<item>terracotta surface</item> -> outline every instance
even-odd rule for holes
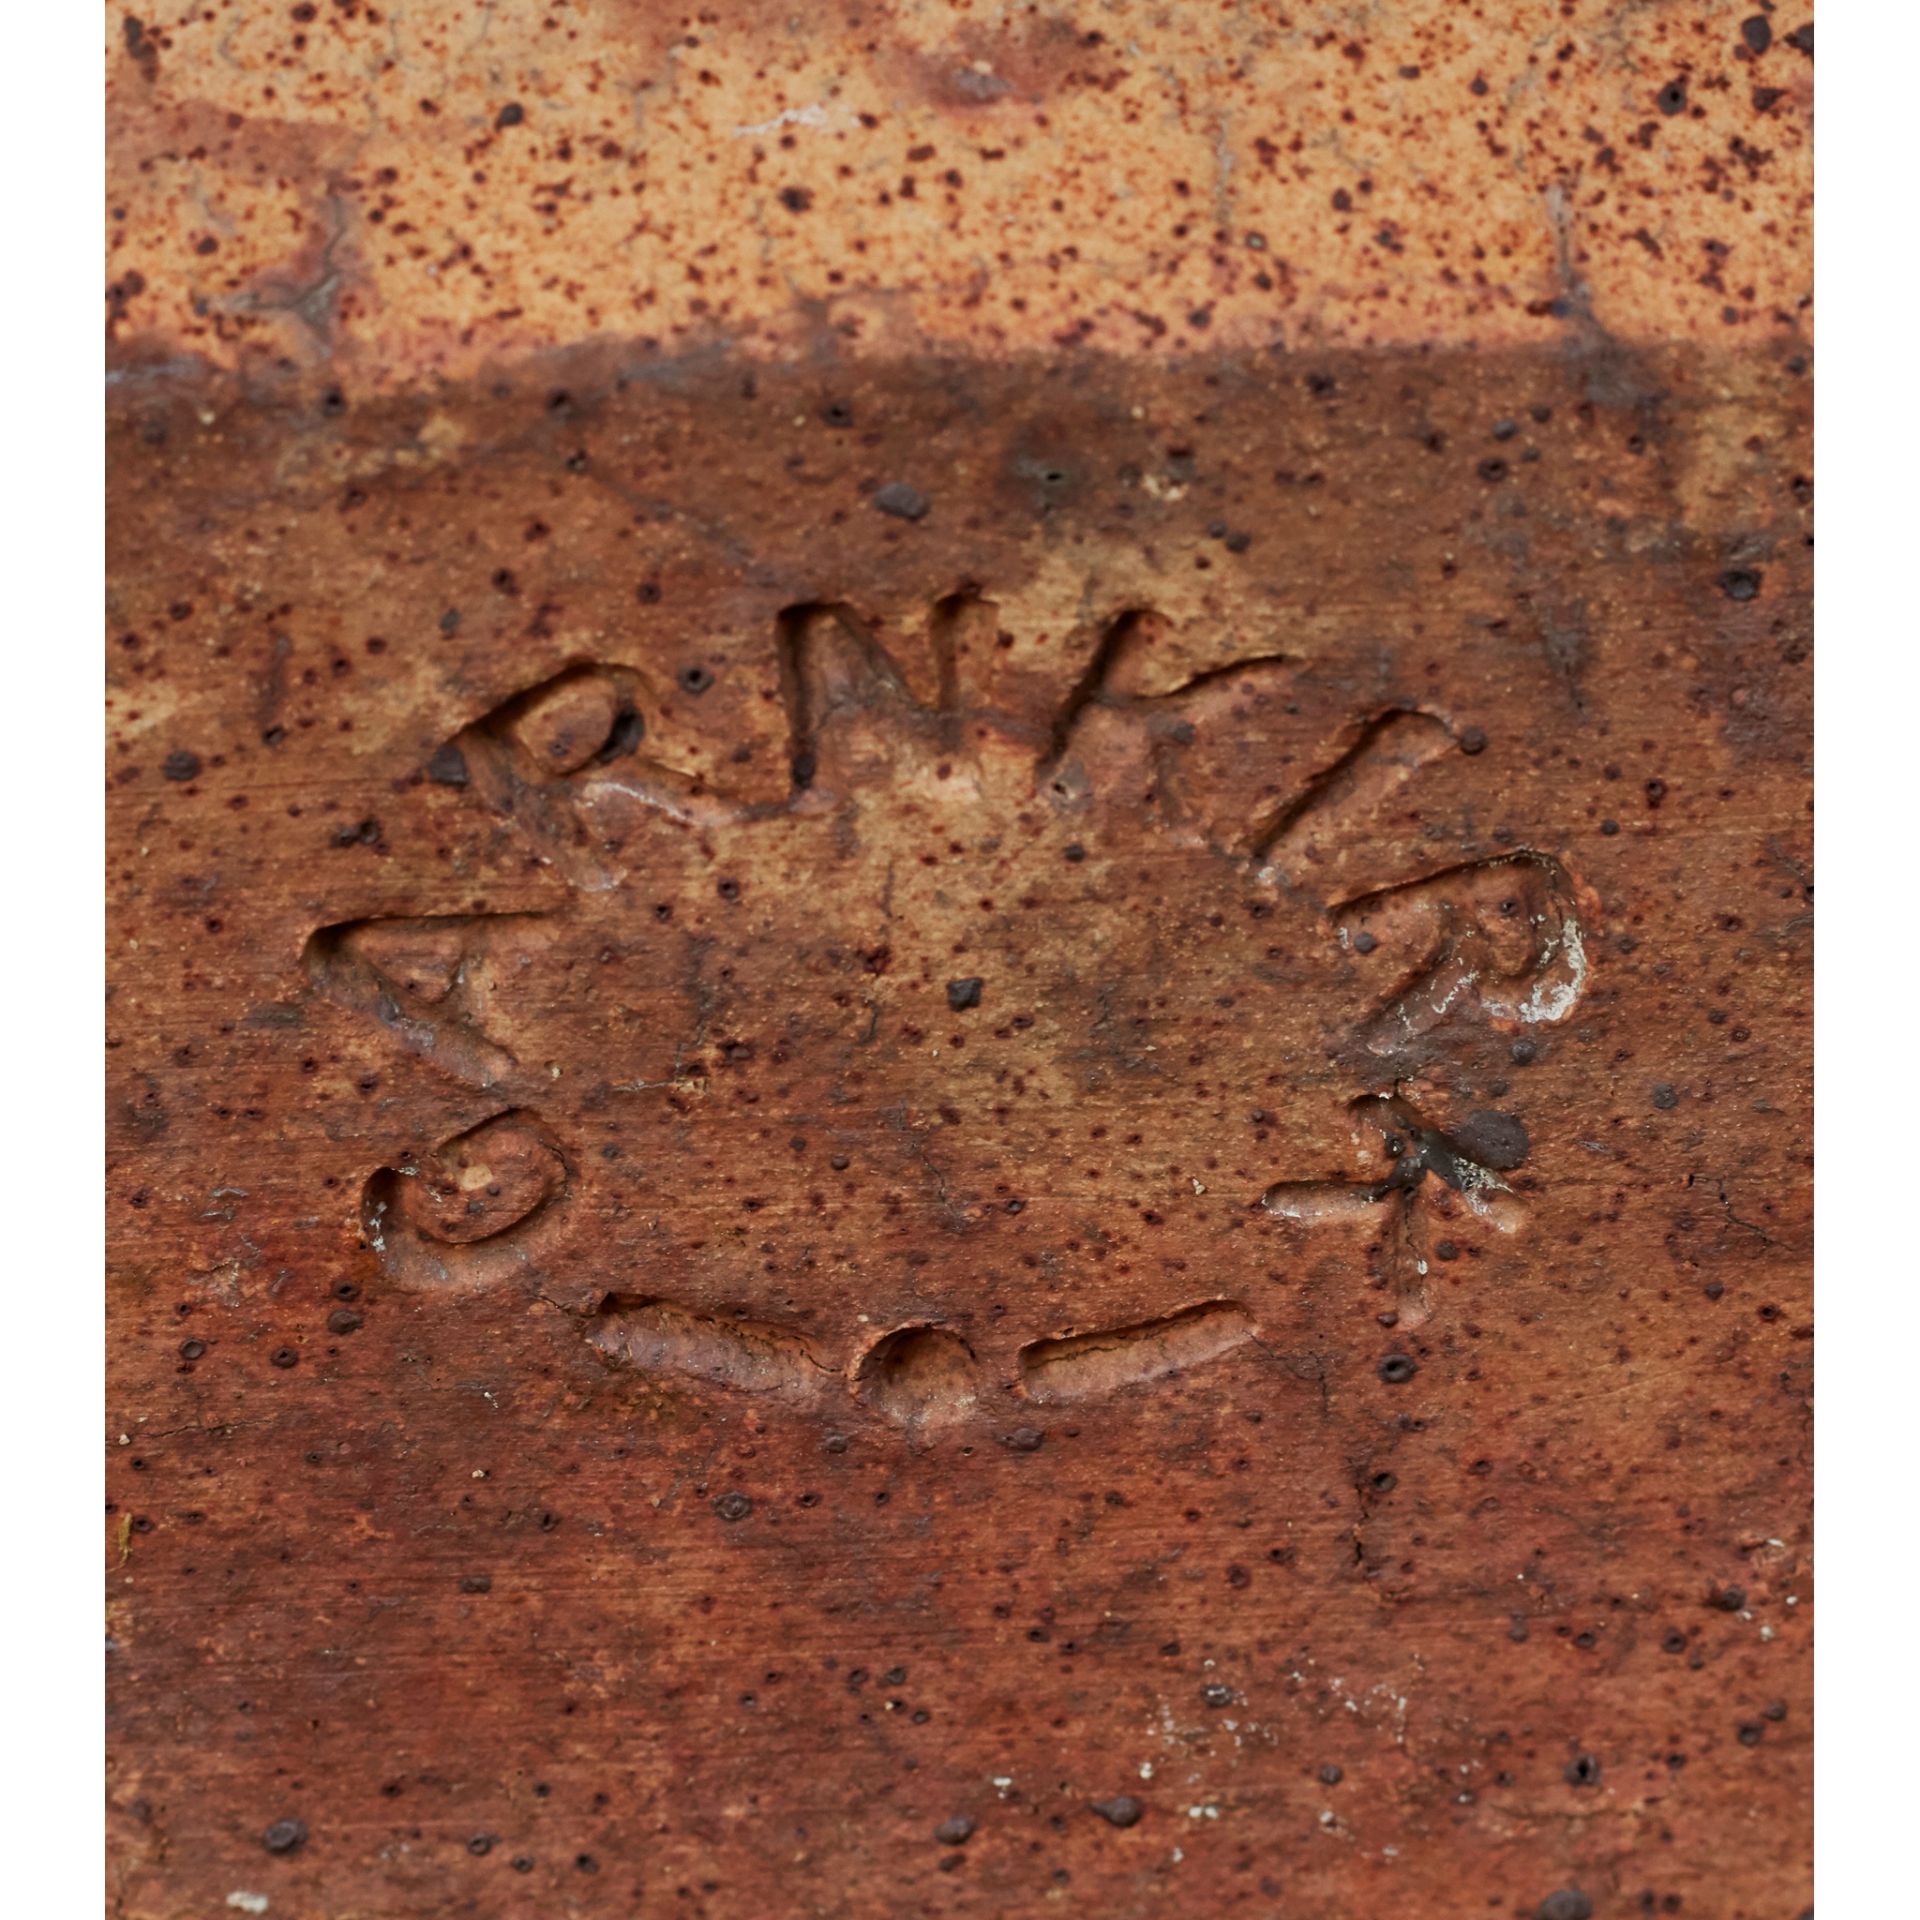
[[[1581,317],[1620,337],[1764,348],[1801,326],[1810,295],[1812,8],[1648,0],[1398,0],[1380,8],[1093,4],[1076,8],[840,0],[805,6],[732,0],[692,11],[641,0],[530,5],[223,2],[168,20],[110,11],[110,298],[117,336],[231,367],[257,355],[376,384],[481,372],[500,357],[610,336],[656,351],[1048,352],[1068,346],[1138,354],[1335,345],[1556,344]]]
[[[109,22],[109,1912],[161,1916],[1152,1914],[1799,1916],[1810,1892],[1810,32],[1802,12],[1648,6],[1151,9],[322,5]]]

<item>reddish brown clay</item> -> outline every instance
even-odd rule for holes
[[[1366,30],[1333,13],[589,7],[322,6],[114,24],[110,447],[109,1910],[122,1915],[1153,1915],[1793,1916],[1809,1904],[1809,419],[1804,148],[1811,68],[1800,15],[1572,6],[1565,20],[1400,3]]]

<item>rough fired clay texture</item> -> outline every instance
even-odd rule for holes
[[[119,1914],[1161,1914],[1797,1915],[1810,1901],[1810,377],[1807,21],[1707,7],[1440,8],[1375,9],[242,6],[110,26],[109,1907]]]

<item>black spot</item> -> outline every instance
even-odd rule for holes
[[[490,1592],[492,1583],[490,1576],[484,1573],[464,1575],[460,1582],[460,1592],[471,1595],[480,1595]]]
[[[714,676],[708,668],[698,663],[693,663],[681,668],[676,676],[678,684],[684,692],[697,697],[709,689],[714,683]]]
[[[328,1331],[336,1335],[346,1335],[357,1331],[364,1323],[364,1316],[354,1309],[343,1307],[330,1312],[327,1322]]]
[[[199,755],[187,749],[176,749],[167,755],[161,770],[164,778],[176,782],[186,782],[197,778],[202,770],[202,761]]]
[[[1812,58],[1814,51],[1814,26],[1810,23],[1785,36],[1786,44]]]
[[[983,980],[980,976],[949,980],[946,987],[947,1002],[950,1009],[957,1012],[974,1008],[980,1005],[982,994]]]
[[[1390,1354],[1380,1361],[1377,1368],[1379,1379],[1388,1384],[1402,1384],[1412,1379],[1417,1371],[1416,1362],[1409,1356],[1402,1354]]]
[[[1537,1043],[1528,1038],[1517,1038],[1510,1044],[1509,1053],[1511,1060],[1520,1065],[1528,1065],[1533,1063],[1537,1057]]]
[[[1130,1828],[1139,1822],[1145,1810],[1141,1802],[1131,1795],[1122,1794],[1106,1800],[1091,1803],[1091,1811],[1116,1828]]]
[[[930,502],[925,495],[911,485],[895,481],[881,486],[872,496],[872,505],[883,514],[913,522],[923,519],[930,510]]]
[[[1651,1092],[1651,1099],[1654,1107],[1663,1111],[1675,1108],[1679,1100],[1678,1090],[1669,1083],[1656,1083]]]
[[[1491,457],[1480,461],[1477,470],[1480,478],[1489,485],[1503,483],[1509,475],[1509,465],[1503,458]]]
[[[1773,35],[1770,22],[1762,13],[1746,18],[1741,24],[1741,36],[1748,50],[1757,56],[1765,53],[1771,47]]]
[[[293,1368],[298,1364],[299,1358],[298,1350],[289,1347],[282,1347],[275,1350],[270,1357],[271,1363],[274,1367],[284,1370]]]
[[[1758,570],[1737,568],[1724,571],[1719,578],[1720,589],[1729,599],[1738,602],[1751,601],[1758,594],[1762,581],[1762,575]]]
[[[1321,1783],[1330,1786],[1339,1784],[1345,1776],[1343,1770],[1339,1765],[1330,1763],[1321,1767],[1318,1771],[1318,1777]]]
[[[1582,1891],[1576,1888],[1563,1888],[1552,1893],[1542,1900],[1536,1910],[1536,1920],[1591,1920],[1593,1909],[1591,1899]]]
[[[753,1503],[747,1495],[736,1490],[718,1496],[712,1503],[714,1512],[724,1522],[733,1523],[745,1519],[752,1511]]]
[[[503,105],[496,118],[496,127],[503,129],[519,125],[525,120],[525,112],[521,103],[514,102]]]
[[[268,1852],[278,1855],[289,1855],[301,1850],[308,1838],[308,1830],[305,1823],[296,1818],[283,1818],[271,1823],[261,1835],[262,1843]]]
[[[1591,1754],[1583,1753],[1571,1760],[1564,1769],[1564,1777],[1569,1785],[1578,1788],[1598,1787],[1601,1777],[1601,1764],[1598,1758]]]
[[[1461,750],[1468,755],[1477,755],[1484,751],[1488,743],[1488,737],[1484,730],[1477,726],[1468,726],[1460,735]]]
[[[780,190],[778,197],[785,208],[794,213],[801,213],[807,211],[813,203],[813,195],[809,188],[790,186]]]
[[[457,745],[448,743],[436,751],[427,764],[426,773],[429,780],[437,784],[455,788],[464,788],[469,784],[470,774],[465,755]]]
[[[1518,1116],[1508,1112],[1485,1110],[1470,1113],[1455,1131],[1455,1144],[1475,1162],[1498,1171],[1513,1170],[1525,1161],[1530,1145],[1527,1129]]]
[[[1029,1427],[1021,1427],[1011,1431],[1006,1435],[1004,1443],[1010,1452],[1029,1453],[1037,1451],[1043,1445],[1044,1437],[1039,1430]]]
[[[1676,115],[1684,111],[1687,105],[1687,93],[1685,80],[1676,78],[1661,89],[1655,97],[1655,103],[1661,113],[1668,116]]]
[[[942,1845],[957,1846],[965,1844],[975,1831],[975,1822],[967,1816],[957,1815],[942,1821],[934,1830],[933,1838]]]
[[[1710,1604],[1719,1610],[1731,1613],[1737,1613],[1743,1610],[1746,1604],[1746,1596],[1744,1590],[1736,1585],[1730,1585],[1717,1591],[1710,1597]]]

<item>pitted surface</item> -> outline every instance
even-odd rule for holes
[[[112,8],[109,298],[117,337],[142,354],[237,366],[327,366],[354,390],[472,374],[500,360],[609,337],[684,351],[1022,354],[1083,347],[1159,360],[1226,348],[1544,344],[1587,336],[1764,347],[1810,327],[1812,8],[1574,0],[1550,7],[1401,0],[1390,6],[951,6],[927,0],[732,1],[692,10],[633,0],[512,7],[462,0],[421,5],[225,3],[136,26]],[[1762,52],[1742,26],[1770,22]]]
[[[462,8],[323,4],[114,26],[108,782],[110,1902],[117,1913],[827,1916],[1226,1913],[1774,1916],[1810,1899],[1810,421],[1802,20],[1732,8],[1233,10]]]

